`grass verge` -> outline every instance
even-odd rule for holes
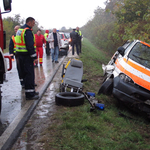
[[[96,97],[100,103],[105,103],[105,110],[103,111],[97,110],[93,112],[90,112],[90,105],[86,100],[84,106],[72,107],[66,107],[60,106],[58,111],[53,115],[52,120],[52,124],[43,132],[44,138],[39,140],[44,144],[46,150],[52,149],[55,150],[138,150],[136,149],[146,150],[150,149],[150,130],[149,122],[144,119],[140,116],[123,107],[121,108],[117,107],[117,101],[111,96],[99,95],[101,96],[96,95]],[[110,58],[106,53],[101,51],[96,48],[86,39],[84,39],[82,49],[82,53],[79,58],[82,60],[84,69],[84,74],[83,78],[88,80],[84,85],[84,91],[87,91],[97,93],[100,87],[102,79],[102,73],[101,64],[107,62]],[[131,117],[121,117],[118,113],[120,112]]]

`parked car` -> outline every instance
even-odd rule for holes
[[[64,34],[65,34],[68,40],[70,37],[70,33],[65,32]]]
[[[60,32],[59,33],[61,37],[62,44],[61,49],[64,49],[68,51],[69,49],[69,42],[67,36],[64,34],[66,33]]]
[[[146,43],[139,40],[135,40],[131,41],[128,41],[120,47],[118,49],[113,56],[107,65],[102,64],[102,68],[104,73],[104,78],[103,83],[100,88],[98,94],[102,93],[105,94],[112,94],[119,100],[123,102],[132,108],[134,108],[140,112],[145,112],[150,118],[150,45]]]
[[[69,44],[70,46],[71,44],[71,42],[70,33],[65,33],[65,34],[67,37]]]

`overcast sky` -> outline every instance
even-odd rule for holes
[[[102,8],[105,8],[104,2],[107,0],[60,0],[12,0],[12,10],[11,12],[7,14],[3,14],[2,18],[9,16],[15,17],[13,16],[16,14],[20,14],[21,18],[25,19],[30,16],[35,18],[35,20],[39,22],[39,25],[44,27],[44,29],[51,29],[55,27],[55,28],[59,29],[64,26],[67,28],[72,27],[70,28],[74,28],[77,26],[81,27],[86,24],[88,20],[89,20],[93,17],[94,13],[94,11],[98,6]]]

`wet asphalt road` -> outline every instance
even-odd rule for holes
[[[2,89],[1,87],[2,93],[2,109],[0,119],[0,137],[6,129],[13,121],[20,111],[24,106],[29,107],[33,101],[26,101],[25,99],[25,95],[24,90],[21,86],[19,80],[16,67],[16,61],[12,62],[12,70],[6,73],[6,80],[2,85]],[[43,59],[43,65],[35,68],[35,83],[37,83],[36,90],[36,91],[40,92],[43,90],[44,86],[48,81],[54,73],[60,64],[52,63],[51,58],[51,56],[47,56],[44,52]],[[59,62],[61,62],[64,58],[66,56],[63,56],[59,57]]]

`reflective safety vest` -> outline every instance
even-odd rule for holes
[[[22,28],[18,29],[16,36],[15,40],[16,38],[16,52],[19,52],[26,53],[29,51],[26,49],[25,38],[24,39],[25,32],[28,28],[29,29],[28,27],[23,29]],[[34,48],[36,52],[36,46],[34,33],[32,32],[34,39]]]
[[[44,36],[46,41],[47,41],[48,33],[45,33]]]
[[[12,38],[13,44],[14,42],[14,47],[13,52],[16,53],[16,38],[13,34]]]
[[[78,32],[76,29],[76,31],[80,37],[82,35],[80,29]]]

